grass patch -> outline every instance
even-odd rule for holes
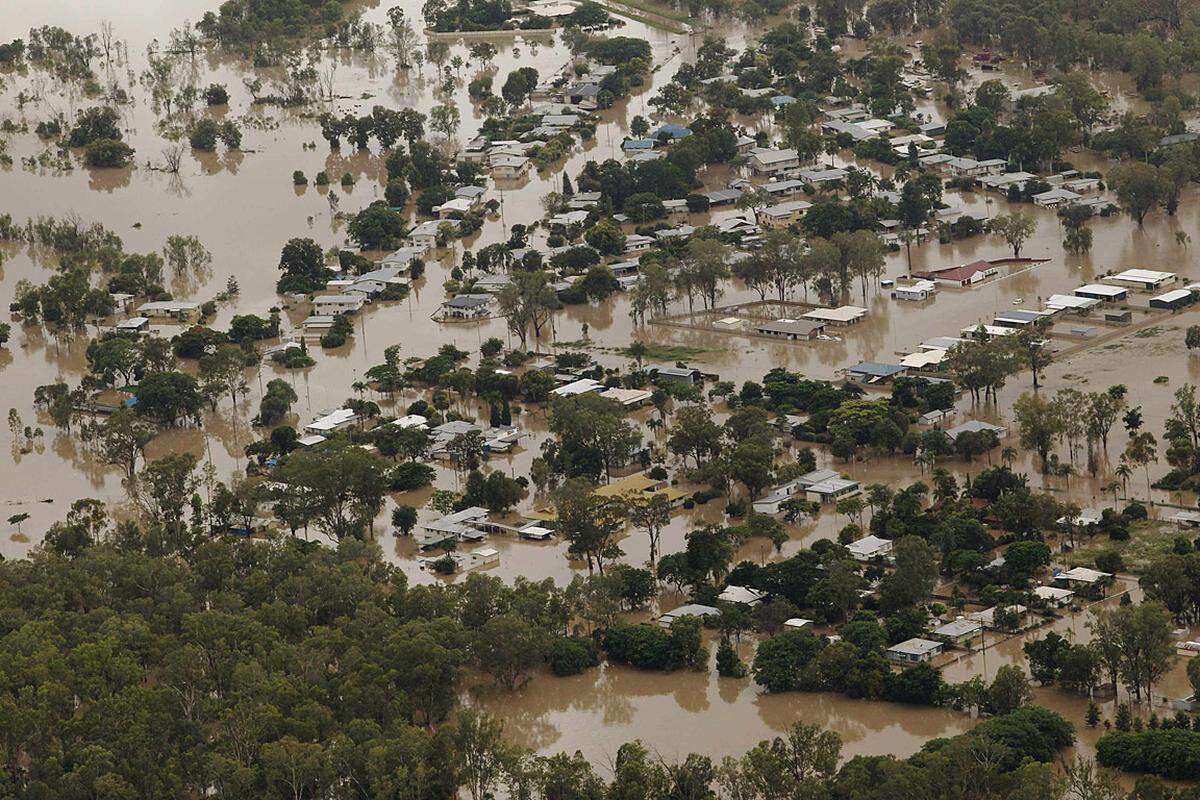
[[[19,532],[11,534],[10,539],[11,541],[21,543],[27,543],[30,541],[28,535]]]
[[[713,351],[713,348],[701,348],[684,345],[674,344],[646,343],[643,358],[647,360],[672,362],[689,360]],[[629,358],[635,357],[629,347],[614,349],[614,352]]]
[[[692,18],[685,14],[668,6],[642,0],[616,0],[609,4],[610,10],[612,5],[624,6],[667,19],[686,24],[691,22]]]
[[[653,18],[639,14],[634,13],[609,5],[604,7],[612,14],[645,24],[649,27],[660,29],[678,35],[687,35],[687,30],[675,24],[660,17]]]
[[[1133,334],[1135,338],[1152,338],[1162,334],[1162,329],[1158,326],[1152,326],[1137,331]]]
[[[1113,541],[1103,534],[1098,534],[1089,540],[1085,540],[1076,550],[1066,556],[1065,560],[1071,566],[1095,567],[1095,557],[1106,550],[1121,553],[1127,571],[1137,574],[1144,572],[1149,565],[1158,558],[1171,552],[1176,537],[1182,535],[1177,526],[1169,522],[1154,520],[1139,520],[1129,526],[1130,538],[1125,541]]]

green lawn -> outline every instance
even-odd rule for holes
[[[646,360],[671,362],[686,361],[710,352],[714,352],[714,348],[701,348],[675,344],[645,343],[646,350],[642,357]],[[615,352],[627,357],[634,358],[628,347],[616,349]]]
[[[1125,541],[1112,541],[1106,535],[1098,534],[1090,539],[1084,538],[1074,552],[1066,555],[1065,560],[1069,565],[1094,567],[1096,554],[1112,549],[1122,555],[1126,570],[1133,573],[1143,572],[1151,562],[1161,556],[1171,552],[1176,537],[1182,534],[1173,523],[1153,520],[1137,521],[1130,525],[1130,538]]]

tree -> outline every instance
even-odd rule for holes
[[[323,253],[320,246],[312,239],[293,238],[282,248],[279,267],[283,274],[277,285],[277,290],[282,293],[306,293],[322,290],[332,274],[325,266]]]
[[[109,139],[102,139],[91,142],[85,149],[84,162],[86,166],[97,168],[122,168],[129,164],[134,154],[133,148],[123,142]]]
[[[722,448],[722,428],[713,421],[710,408],[706,405],[696,404],[689,404],[675,410],[673,423],[670,429],[667,448],[686,463],[690,459],[697,469],[703,468],[710,460],[718,455]]]
[[[670,523],[671,515],[671,509],[670,502],[666,495],[659,493],[654,495],[648,500],[631,502],[629,508],[630,519],[634,526],[646,532],[649,538],[649,561],[652,569],[657,562],[659,543],[663,529]]]
[[[556,438],[542,451],[549,461],[555,465],[559,473],[569,477],[586,476],[597,481],[611,476],[612,469],[629,461],[641,443],[642,434],[625,419],[623,408],[616,402],[593,393],[570,397],[556,398],[550,408],[548,418],[549,428]]]
[[[595,485],[583,478],[570,478],[553,495],[557,530],[569,543],[568,553],[587,560],[589,572],[597,571],[603,574],[605,561],[618,557],[622,553],[615,540],[617,535],[624,526],[626,510],[624,502],[619,498],[602,497],[595,494]]]
[[[1052,401],[1041,399],[1037,395],[1023,394],[1014,404],[1013,410],[1022,446],[1035,450],[1038,454],[1044,472],[1048,472],[1050,453],[1063,430],[1063,422],[1059,410]]]
[[[988,704],[993,712],[999,714],[1007,714],[1027,704],[1032,698],[1032,692],[1029,686],[1028,681],[1022,669],[1016,665],[1002,665],[998,670],[992,684],[988,689]]]
[[[515,614],[503,614],[487,621],[479,631],[474,644],[474,655],[481,669],[492,676],[498,685],[510,691],[519,687],[532,669],[541,663],[545,650],[545,634],[529,621]]]
[[[1145,216],[1154,208],[1163,202],[1168,193],[1167,182],[1156,166],[1142,162],[1132,162],[1114,167],[1109,174],[1109,184],[1115,193],[1123,209],[1134,218],[1139,228],[1143,225]]]
[[[135,392],[137,402],[135,409],[139,415],[145,416],[165,425],[174,425],[181,419],[199,422],[202,400],[196,379],[189,375],[172,371],[166,372],[152,372],[142,379]]]
[[[99,140],[119,141],[123,138],[119,125],[120,119],[118,113],[114,108],[106,107],[93,107],[80,112],[67,138],[67,146],[75,148],[82,148]]]
[[[169,235],[163,250],[163,257],[167,264],[175,275],[201,277],[210,269],[212,261],[211,253],[206,249],[197,237],[193,236]]]
[[[399,246],[408,230],[403,213],[392,210],[385,201],[376,201],[360,211],[350,222],[347,228],[348,235],[364,249],[389,249]]]
[[[447,102],[434,107],[430,113],[430,128],[436,132],[442,133],[448,144],[458,130],[461,120],[461,115],[456,105]]]
[[[1093,622],[1089,624],[1101,662],[1108,673],[1115,694],[1118,679],[1140,700],[1144,689],[1148,703],[1152,700],[1152,685],[1170,670],[1174,659],[1174,647],[1171,633],[1173,626],[1170,613],[1158,603],[1145,602],[1138,606],[1121,606],[1097,611]]]
[[[199,374],[202,380],[223,392],[227,392],[236,407],[238,392],[244,393],[249,389],[245,378],[246,360],[245,352],[238,345],[226,344],[219,346],[214,352],[204,354],[199,361]]]
[[[361,538],[382,507],[387,484],[379,459],[355,445],[338,441],[329,443],[324,448],[296,451],[277,471],[277,479],[306,497],[309,518],[316,521],[332,539]]]
[[[880,607],[888,612],[923,603],[929,598],[936,584],[938,559],[932,547],[918,536],[910,535],[898,539],[893,549],[896,565],[895,571],[885,579],[881,587]]]
[[[1020,357],[1032,373],[1033,387],[1036,394],[1039,387],[1039,377],[1052,360],[1052,351],[1046,346],[1045,333],[1041,326],[1036,325],[1021,329],[1013,339],[1013,343]]]
[[[143,516],[153,527],[153,531],[159,535],[154,539],[152,549],[159,553],[178,552],[187,546],[183,513],[200,482],[193,474],[197,463],[195,456],[185,452],[170,455],[147,464],[134,484],[137,488],[135,499]]]
[[[822,648],[818,639],[806,631],[789,629],[776,634],[761,642],[756,652],[751,671],[756,682],[769,692],[793,691],[801,688],[802,672]]]
[[[1024,243],[1033,235],[1037,227],[1037,220],[1030,214],[1018,211],[1010,214],[999,215],[988,222],[987,231],[992,234],[1001,236],[1012,249],[1014,258],[1020,258],[1020,251]]]
[[[139,460],[144,459],[145,449],[156,433],[153,427],[140,420],[132,410],[125,408],[120,408],[98,425],[90,428],[85,438],[90,442],[106,463],[120,466],[124,472],[126,480],[133,480],[137,472]]]
[[[1186,328],[1185,344],[1189,352],[1196,349],[1200,349],[1200,325],[1193,325]]]
[[[484,800],[491,797],[504,775],[512,766],[518,752],[503,739],[503,722],[492,715],[472,709],[463,709],[457,712],[451,724],[450,739],[459,758],[463,781],[472,800]]]

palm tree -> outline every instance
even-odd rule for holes
[[[1122,455],[1121,462],[1114,471],[1115,475],[1120,478],[1123,498],[1128,499],[1127,483],[1132,474],[1132,469]]]
[[[1114,480],[1109,482],[1102,487],[1101,486],[1101,491],[1105,493],[1112,492],[1114,505],[1118,502],[1118,491],[1121,487],[1120,483]]]
[[[1004,465],[1010,467],[1014,463],[1018,456],[1017,450],[1011,446],[1006,446],[1001,452],[1000,456]]]

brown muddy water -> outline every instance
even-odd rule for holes
[[[45,148],[32,132],[4,136],[15,164],[0,173],[0,211],[20,220],[41,215],[70,215],[114,229],[133,253],[160,250],[168,234],[196,234],[214,255],[211,274],[170,287],[180,298],[210,300],[233,275],[242,290],[236,302],[222,304],[215,325],[224,326],[235,313],[265,314],[282,301],[274,292],[280,247],[290,238],[307,235],[326,247],[344,244],[345,233],[336,211],[352,213],[382,196],[383,161],[375,151],[330,152],[313,119],[323,109],[360,112],[377,104],[428,110],[441,99],[435,65],[398,71],[388,54],[326,52],[318,71],[333,70],[336,101],[294,111],[251,105],[243,80],[279,78],[235,57],[209,53],[188,66],[201,86],[220,81],[233,95],[225,116],[240,121],[244,132],[243,152],[219,155],[186,153],[180,176],[156,170],[166,146],[143,90],[133,86],[133,102],[121,108],[127,139],[137,150],[137,166],[123,171],[24,167]],[[860,702],[827,695],[762,696],[750,683],[694,673],[658,675],[608,667],[573,679],[537,678],[521,692],[503,695],[481,688],[476,701],[506,716],[510,735],[537,750],[578,750],[602,764],[629,738],[641,738],[667,757],[694,751],[718,756],[740,752],[798,720],[819,721],[843,735],[846,754],[891,752],[906,756],[931,737],[957,734],[974,723],[956,712]],[[608,367],[624,361],[611,351],[635,340],[697,348],[696,364],[740,384],[778,365],[823,379],[862,359],[890,360],[931,337],[951,335],[1016,305],[1036,309],[1038,298],[1069,290],[1104,273],[1134,266],[1175,271],[1195,279],[1190,252],[1177,233],[1200,239],[1200,204],[1192,192],[1174,217],[1152,215],[1142,230],[1119,216],[1094,221],[1094,250],[1086,257],[1065,256],[1054,213],[1035,209],[1040,228],[1022,255],[1049,259],[969,290],[941,292],[930,304],[897,303],[876,287],[847,299],[871,311],[863,323],[838,332],[842,341],[787,344],[658,326],[635,327],[622,295],[598,306],[566,308],[541,348],[578,340],[586,323],[597,359]],[[281,376],[294,383],[300,398],[292,424],[303,424],[352,395],[351,385],[395,343],[406,357],[429,355],[447,341],[473,353],[490,336],[507,337],[503,320],[443,326],[429,319],[445,297],[441,287],[460,252],[507,238],[506,227],[542,218],[541,197],[589,160],[616,157],[632,116],[651,112],[646,102],[701,41],[630,22],[619,32],[651,41],[656,69],[648,85],[603,117],[595,139],[577,146],[564,164],[515,184],[489,185],[489,196],[503,200],[503,214],[488,219],[481,231],[442,254],[404,302],[375,304],[360,316],[350,345],[316,354],[316,367],[295,373],[269,366],[248,375],[252,392],[234,408],[227,401],[198,428],[169,431],[155,439],[149,457],[185,449],[212,463],[223,479],[244,465],[243,449],[257,434],[249,425],[267,380]],[[39,533],[79,497],[101,497],[118,508],[123,501],[118,472],[94,461],[78,442],[41,419],[44,436],[25,454],[10,435],[9,458],[0,463],[0,518],[26,511],[28,539],[3,528],[0,555],[19,558],[35,546]],[[1080,351],[1047,370],[1047,392],[1069,385],[1097,391],[1124,382],[1156,435],[1178,385],[1200,381],[1200,363],[1185,355],[1184,328],[1200,320],[1194,311],[1172,317],[1146,332]],[[0,19],[0,41],[23,36],[32,25],[55,24],[85,35],[109,20],[130,55],[96,71],[129,87],[143,67],[149,42],[216,6],[212,0],[6,0]],[[26,425],[40,422],[32,405],[33,387],[61,378],[75,384],[84,373],[87,336],[63,338],[15,325],[12,340],[0,353],[0,410],[15,409]],[[0,75],[0,116],[33,127],[56,112],[71,113],[91,105],[69,88],[32,73]],[[494,536],[502,562],[490,572],[507,580],[519,575],[565,581],[578,572],[559,543],[537,544]],[[515,67],[532,65],[545,77],[568,61],[561,44],[503,41],[492,71],[498,83]],[[981,236],[965,242],[914,248],[914,269],[1010,255],[1002,241]],[[9,305],[18,280],[44,281],[52,269],[25,248],[7,247],[0,273],[0,305]],[[903,485],[921,476],[907,459],[874,459],[838,466],[859,479]],[[1022,659],[1018,639],[948,667],[947,678],[958,681]],[[545,418],[529,412],[518,421],[532,434],[517,451],[489,462],[515,475],[525,474],[545,434]],[[677,516],[663,538],[664,552],[679,549],[692,526],[722,520],[723,504],[716,501]],[[794,529],[782,556],[837,532],[847,521],[831,511]],[[1086,506],[1099,502],[1105,476],[1052,479],[1046,486]],[[464,68],[452,98],[462,113],[459,143],[472,137],[483,119],[464,89],[479,67]],[[416,568],[412,541],[381,532],[381,546],[414,582],[433,579]],[[1021,374],[1002,391],[999,406],[971,412],[1001,420],[1031,381]],[[1010,210],[1002,198],[969,193],[947,199],[991,216]],[[326,190],[293,188],[291,172],[328,172],[335,185]],[[1085,701],[1041,691],[1038,698],[1081,722]],[[645,537],[632,531],[622,542],[629,563],[643,563],[649,554]],[[1118,106],[1133,105],[1125,79],[1105,75],[1100,80]],[[738,556],[759,561],[779,557],[770,548],[751,542]],[[1056,622],[1055,628],[1086,638],[1083,614]],[[720,31],[739,49],[753,32],[732,23]],[[1187,684],[1180,666],[1161,687],[1177,697]],[[744,287],[729,284],[722,303],[756,300]],[[391,3],[366,4],[366,18],[383,23]],[[888,257],[887,278],[908,272],[905,255]],[[396,414],[419,395],[408,392],[383,408]],[[692,225],[735,215],[729,210],[689,218]],[[944,464],[962,477],[987,465]],[[284,315],[293,326],[308,313],[299,303]],[[455,473],[439,468],[438,486],[454,488]],[[1124,431],[1113,432],[1112,461],[1124,446]],[[729,174],[714,169],[705,184],[715,189]],[[393,498],[420,507],[428,492]],[[920,111],[944,117],[936,102],[923,101]],[[347,171],[357,179],[348,192],[336,182]],[[43,98],[18,108],[21,90]],[[464,44],[453,44],[446,55],[468,57]],[[1016,462],[1040,483],[1030,458]],[[419,20],[420,3],[398,3]],[[647,431],[647,440],[664,447],[664,434]],[[1029,86],[1031,76],[1013,71],[1010,79]],[[1135,477],[1130,492],[1147,495]]]

